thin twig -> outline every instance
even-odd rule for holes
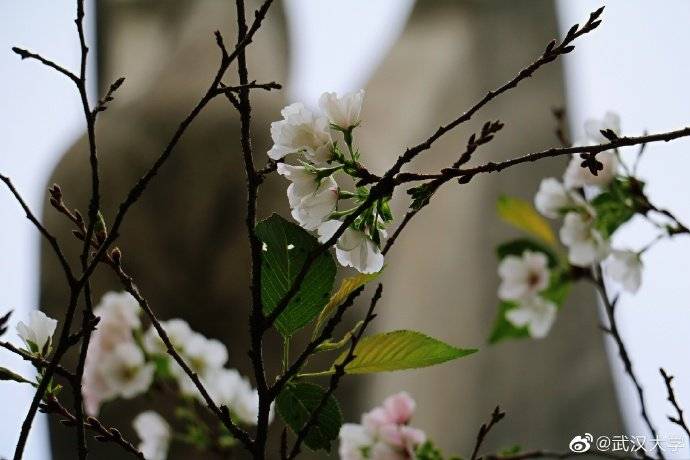
[[[676,417],[668,416],[669,421],[679,426],[685,433],[690,440],[690,431],[684,417],[684,412],[681,408],[676,398],[672,385],[672,381],[674,377],[666,373],[664,369],[660,367],[660,374],[662,375],[668,394],[667,400],[672,404],[677,413]]]
[[[224,425],[232,435],[236,437],[246,448],[251,450],[253,442],[249,436],[249,434],[232,421],[229,412],[225,406],[218,406],[213,400],[208,391],[200,380],[198,376],[176,350],[167,333],[144,297],[130,276],[123,270],[122,266],[114,263],[113,267],[126,291],[134,297],[151,322],[158,335],[165,345],[167,352],[184,371],[194,384],[209,408],[218,418]]]
[[[475,444],[473,451],[471,455],[471,460],[475,460],[482,457],[478,457],[478,453],[484,440],[493,427],[498,423],[504,418],[506,414],[501,410],[499,406],[496,406],[493,412],[492,411],[490,422],[482,424],[478,432]]]
[[[434,134],[421,143],[407,150],[400,156],[391,170],[396,175],[403,166],[411,161],[421,153],[429,149],[441,137],[461,124],[470,120],[475,113],[502,94],[518,86],[520,82],[530,77],[543,66],[553,61],[562,55],[572,52],[575,48],[572,44],[576,39],[596,29],[601,22],[600,17],[605,7],[601,7],[590,14],[588,21],[581,27],[577,24],[570,29],[560,44],[556,44],[556,39],[550,42],[540,57],[521,71],[509,81],[500,87],[488,93],[468,110],[451,122],[438,128]]]
[[[18,348],[8,342],[0,341],[0,347],[4,348],[9,351],[19,356],[23,359],[32,363],[36,368],[44,369],[50,366],[50,362],[40,357]],[[71,372],[59,365],[55,369],[55,373],[66,379],[68,382],[74,382],[76,376]]]
[[[547,158],[553,158],[566,155],[581,154],[595,154],[620,147],[631,146],[654,142],[668,142],[675,139],[690,136],[690,126],[679,130],[640,136],[620,137],[603,144],[560,148],[552,148],[537,152],[521,155],[502,162],[489,162],[473,168],[449,168],[435,174],[424,174],[404,173],[398,174],[395,178],[395,184],[417,181],[440,179],[450,180],[454,178],[462,178],[468,180],[477,174],[499,172],[510,167]]]
[[[87,417],[84,424],[87,429],[95,433],[95,438],[101,442],[109,442],[116,443],[126,451],[138,458],[144,460],[144,455],[136,448],[134,444],[123,437],[119,430],[115,428],[106,426],[96,418],[92,417]],[[50,414],[56,415],[60,417],[59,421],[64,425],[69,426],[77,425],[78,418],[72,414],[54,397],[50,396],[46,400],[41,406],[41,411]]]
[[[646,401],[643,388],[633,368],[632,363],[618,327],[615,315],[615,308],[617,303],[617,299],[611,299],[608,294],[607,289],[602,274],[601,266],[598,263],[594,268],[591,278],[599,293],[607,314],[609,334],[613,339],[617,346],[620,357],[623,363],[625,372],[628,375],[636,390],[640,407],[641,415],[647,427],[654,438],[658,438],[657,432],[649,416],[647,409]],[[664,455],[661,449],[657,449],[659,458],[664,459]]]
[[[297,434],[297,438],[289,455],[287,460],[293,460],[301,451],[301,446],[308,434],[310,429],[314,427],[318,420],[319,416],[326,406],[328,401],[339,385],[340,381],[346,373],[346,366],[356,358],[355,351],[357,345],[361,339],[367,327],[376,317],[374,311],[382,295],[383,286],[380,282],[370,303],[369,308],[363,321],[357,333],[351,337],[349,349],[344,359],[340,362],[334,365],[334,372],[330,379],[329,386],[318,405],[311,413],[307,421],[302,427]]]
[[[36,217],[28,206],[23,198],[14,185],[9,177],[0,174],[0,180],[4,182],[16,200],[24,211],[27,218],[38,230],[41,234],[48,242],[51,248],[56,255],[63,270],[68,283],[71,287],[76,281],[68,261],[62,250],[58,241]]]
[[[431,198],[434,194],[446,181],[443,179],[434,179],[416,189],[423,191],[425,196],[414,206],[408,211],[400,224],[388,240],[382,252],[385,256],[394,244],[401,233],[415,216],[420,211],[429,204]],[[470,161],[474,153],[480,146],[490,142],[494,137],[504,126],[499,120],[492,122],[486,122],[483,126],[479,134],[472,134],[468,140],[465,149],[455,162],[452,167],[457,168]],[[412,193],[413,189],[407,192]]]

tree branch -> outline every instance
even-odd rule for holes
[[[301,451],[301,446],[308,434],[310,429],[317,423],[320,414],[326,406],[329,399],[337,388],[341,380],[346,373],[346,366],[356,358],[355,351],[357,345],[361,339],[367,327],[376,317],[374,311],[382,295],[383,285],[379,283],[362,324],[356,334],[352,336],[347,354],[341,363],[334,364],[334,372],[330,379],[329,386],[318,405],[311,413],[307,421],[297,434],[297,438],[289,455],[287,460],[292,460],[297,457]]]
[[[677,415],[676,417],[668,416],[669,421],[679,426],[685,433],[690,440],[690,431],[684,417],[684,412],[681,408],[676,398],[672,385],[672,381],[674,377],[666,373],[664,369],[660,367],[660,374],[662,375],[668,394],[667,400],[671,403],[676,411]]]
[[[475,445],[471,456],[471,460],[476,460],[478,457],[478,453],[481,446],[485,438],[494,426],[500,422],[504,418],[506,414],[501,410],[499,406],[497,406],[492,413],[490,421],[488,423],[482,424],[478,432]]]

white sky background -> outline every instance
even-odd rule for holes
[[[606,110],[613,110],[621,114],[623,134],[640,134],[645,130],[656,132],[676,129],[690,125],[690,97],[687,92],[690,70],[688,60],[690,37],[690,2],[679,0],[656,2],[637,0],[605,1],[604,23],[595,31],[577,42],[577,49],[565,58],[569,109],[573,133],[582,134],[582,122],[591,116],[601,117]],[[680,237],[673,241],[658,245],[642,258],[646,266],[641,291],[635,296],[623,296],[618,308],[620,330],[647,395],[652,419],[658,432],[680,435],[680,431],[665,418],[668,413],[673,415],[658,368],[662,366],[675,377],[674,384],[680,404],[690,408],[690,365],[688,359],[690,316],[690,238]],[[649,144],[639,172],[648,183],[647,190],[653,202],[672,210],[681,221],[690,222],[690,141],[683,140],[665,144]],[[625,375],[613,344],[609,342],[608,350],[616,371],[616,383],[629,433],[649,436],[642,422],[634,389]],[[558,0],[562,34],[573,24],[585,21],[589,12],[601,6],[602,2],[587,0],[574,1]],[[620,247],[642,248],[655,234],[649,227],[637,222],[623,229],[615,243]],[[687,448],[678,456],[687,458]]]
[[[690,78],[686,47],[690,40],[690,1],[668,0],[662,4],[641,0],[609,1],[602,26],[579,43],[576,51],[565,58],[569,106],[573,130],[579,134],[583,120],[612,109],[622,114],[624,133],[675,129],[690,123],[690,99],[683,90]],[[17,0],[0,2],[0,102],[0,171],[11,176],[35,212],[40,216],[45,182],[58,156],[84,131],[81,111],[72,83],[36,63],[22,62],[8,48],[16,44],[42,53],[71,68],[77,68],[78,58],[72,8],[65,8],[65,2]],[[414,0],[285,0],[293,49],[289,92],[290,98],[314,105],[322,91],[352,91],[363,86],[401,31]],[[624,297],[619,307],[621,328],[650,399],[653,420],[664,433],[678,433],[664,418],[671,412],[657,368],[662,365],[673,374],[680,399],[690,405],[690,366],[687,361],[690,285],[690,242],[687,238],[660,245],[647,255],[644,287],[635,298]],[[14,322],[24,318],[38,301],[38,235],[6,192],[0,194],[0,312],[14,308]],[[689,141],[650,145],[641,172],[648,180],[652,199],[674,210],[681,219],[690,221],[690,187],[685,179],[690,168]],[[29,401],[30,391],[16,384],[16,391],[0,390],[0,456],[12,456],[17,430]],[[632,388],[621,374],[615,351],[611,349],[626,420],[631,434],[644,434]],[[575,22],[580,22],[602,2],[558,0],[562,32]],[[26,460],[47,460],[45,424],[35,426]],[[622,233],[619,243],[639,247],[651,237],[648,229],[632,225]],[[30,373],[30,368],[0,352],[0,364]]]
[[[46,191],[43,187],[60,153],[64,152],[83,132],[84,125],[80,102],[73,83],[63,76],[35,62],[22,61],[10,50],[13,45],[33,50],[71,69],[78,69],[79,57],[78,40],[74,23],[75,13],[74,2],[37,0],[5,0],[0,3],[0,102],[0,172],[10,176],[34,212],[39,216],[43,213],[41,207]],[[2,183],[0,198],[0,313],[13,309],[12,326],[7,335],[12,342],[19,343],[13,327],[19,319],[26,319],[29,311],[38,305],[38,280],[39,236]],[[1,381],[0,396],[0,457],[12,458],[21,422],[26,414],[33,392],[28,386]],[[39,415],[30,437],[25,456],[25,460],[41,460],[50,458],[47,449],[47,427],[43,416]],[[0,353],[0,366],[9,367],[25,375],[32,375],[34,371],[28,364],[5,353]],[[88,29],[94,22],[87,17]],[[90,59],[95,59],[95,52],[91,51]],[[91,82],[95,83],[95,75],[91,73]]]

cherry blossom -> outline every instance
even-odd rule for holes
[[[521,256],[508,255],[501,262],[498,269],[498,273],[502,281],[498,290],[498,295],[501,300],[517,300],[534,295],[542,291],[548,286],[550,274],[548,267],[548,259],[544,253],[526,250]]]
[[[539,296],[534,296],[523,299],[519,302],[518,306],[507,311],[505,317],[512,324],[517,327],[527,327],[530,336],[536,338],[542,338],[546,336],[554,323],[557,309],[555,304]]]
[[[354,93],[348,93],[339,97],[335,92],[326,92],[322,94],[319,100],[319,106],[327,116],[331,124],[343,130],[349,130],[357,126],[360,122],[360,118],[364,96],[364,90],[360,90]]]
[[[324,163],[332,159],[332,142],[327,118],[314,113],[301,103],[293,103],[280,111],[284,119],[272,123],[270,130],[274,145],[268,152],[268,156],[274,160],[279,160],[291,153],[303,152],[308,160],[317,164]]]
[[[46,356],[50,351],[53,335],[57,325],[57,320],[50,318],[39,310],[35,310],[30,313],[28,324],[21,321],[16,325],[16,329],[19,336],[24,342],[28,350],[33,353]]]
[[[146,460],[166,460],[172,435],[170,425],[157,413],[153,411],[147,411],[136,416],[133,421],[133,427],[141,441],[138,447]]]

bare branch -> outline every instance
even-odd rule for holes
[[[490,421],[488,423],[482,424],[478,432],[474,448],[471,456],[471,460],[476,460],[478,457],[478,453],[484,440],[493,427],[497,424],[504,418],[506,414],[501,410],[499,406],[496,406],[493,412],[492,412]]]
[[[51,68],[68,77],[73,83],[78,84],[79,78],[72,72],[50,60],[45,58],[38,54],[18,47],[13,47],[11,50],[20,56],[22,60],[29,59],[37,60],[38,61],[46,66]]]
[[[660,374],[662,375],[668,394],[667,400],[672,404],[677,413],[676,417],[668,416],[669,421],[679,426],[685,433],[690,440],[690,431],[684,417],[684,412],[681,408],[676,398],[672,385],[672,381],[674,377],[666,373],[664,369],[660,367]]]

